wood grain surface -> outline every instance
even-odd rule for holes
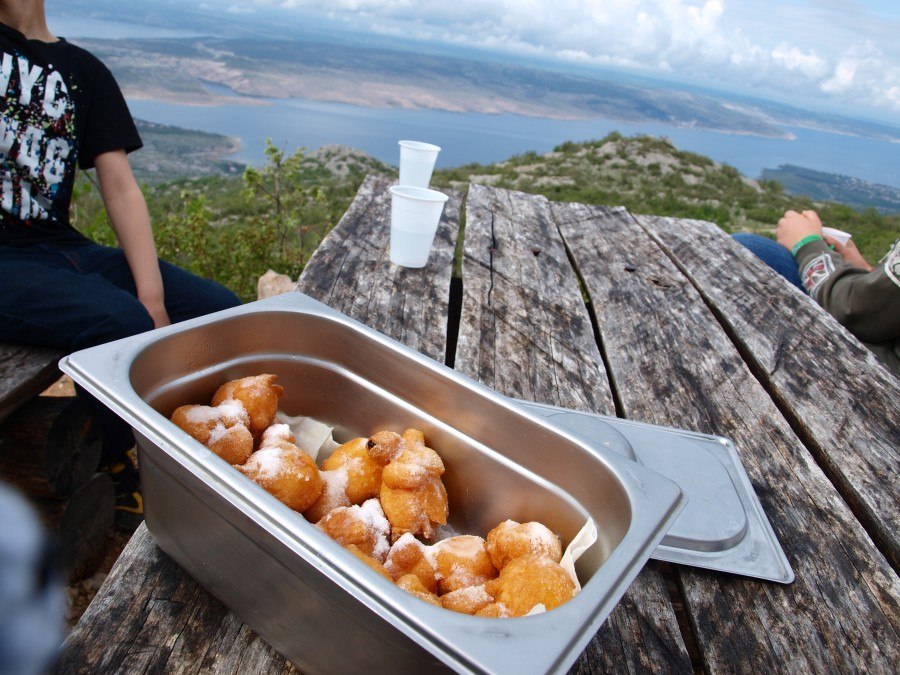
[[[339,311],[442,363],[445,359],[447,342],[447,320],[453,258],[459,226],[460,194],[449,192],[427,266],[420,269],[405,268],[391,264],[389,258],[391,181],[370,176],[362,185],[348,211],[317,249],[300,277],[297,289]]]
[[[633,419],[727,436],[734,440],[755,489],[796,573],[796,580],[788,586],[676,566],[685,601],[706,668],[712,672],[776,672],[891,671],[899,660],[900,584],[895,573],[742,358],[697,289],[626,211],[576,205],[554,205],[553,211],[594,304],[610,372],[625,416]],[[720,250],[709,249],[710,258],[722,257],[736,243],[722,237]],[[745,332],[773,330],[769,324],[745,325]],[[741,267],[734,267],[729,274],[740,276]]]
[[[201,587],[156,546],[143,523],[134,534],[88,609],[66,640],[54,673],[297,673],[296,669]]]
[[[640,216],[638,221],[683,270],[716,314],[763,385],[767,389],[806,446],[829,475],[897,570],[900,565],[900,492],[897,488],[897,477],[900,473],[900,380],[886,368],[863,345],[822,308],[741,247],[734,247],[729,237],[716,225],[702,221]]]
[[[463,299],[455,369],[509,396],[607,414],[614,412],[610,386],[576,276],[569,261],[547,200],[541,197],[472,185],[467,196],[463,267]],[[578,672],[648,671],[657,672],[691,672],[691,665],[664,582],[653,564],[642,572],[572,669]]]
[[[57,364],[63,354],[57,350],[0,343],[0,423],[12,412],[32,399],[61,376]]]
[[[0,425],[0,476],[30,496],[40,498],[65,498],[89,481],[97,470],[101,454],[102,434],[93,418],[89,404],[81,397],[49,397],[38,396],[30,400]]]

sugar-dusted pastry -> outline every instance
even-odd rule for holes
[[[361,504],[368,499],[379,496],[383,467],[371,458],[367,448],[370,439],[362,438],[356,438],[336,448],[333,452],[321,465],[321,469],[328,471],[344,469],[347,474],[346,496],[351,504]]]
[[[551,559],[555,562],[559,562],[562,555],[562,547],[559,539],[549,528],[538,522],[519,523],[512,520],[506,520],[491,530],[486,537],[486,544],[487,550],[495,567],[500,571],[511,559],[531,553],[543,555]]]
[[[440,477],[444,472],[444,465],[437,453],[426,446],[422,432],[414,429],[408,429],[404,433],[399,444],[400,453],[386,465],[382,473],[380,496],[382,506],[392,527],[392,538],[396,540],[405,533],[421,535],[427,539],[432,537],[437,526],[446,524],[448,515],[447,494]]]
[[[354,544],[362,552],[375,558],[380,562],[384,562],[390,546],[389,542],[390,526],[377,499],[371,499],[360,505],[339,507],[331,511],[316,523],[316,527],[343,546]]]
[[[439,598],[443,608],[465,614],[474,615],[487,606],[494,603],[494,599],[491,595],[487,593],[483,584],[479,585],[467,586],[445,594]]]
[[[320,470],[319,474],[324,483],[324,488],[319,497],[303,514],[306,519],[314,523],[318,522],[334,509],[341,507],[352,506],[347,494],[349,475],[345,466],[332,471]]]
[[[504,604],[495,602],[487,605],[475,613],[475,616],[490,618],[507,618],[513,616]]]
[[[367,449],[371,459],[383,467],[398,456],[401,451],[401,445],[402,439],[401,435],[391,431],[379,431],[370,437],[367,445]]]
[[[391,547],[384,565],[395,581],[406,575],[413,574],[419,579],[425,589],[431,593],[436,593],[437,587],[436,568],[430,554],[430,549],[415,538],[412,534],[406,533],[399,538]]]
[[[249,416],[241,403],[233,400],[224,400],[215,406],[195,405],[181,406],[172,413],[171,420],[174,424],[205,445],[217,455],[231,464],[243,464],[253,451],[253,438],[248,428]]]
[[[547,557],[535,554],[528,554],[512,559],[506,564],[498,577],[485,583],[485,590],[493,596],[498,603],[502,603],[512,616],[523,616],[539,604],[549,611],[575,597],[575,587],[565,570],[557,563]]]
[[[297,447],[287,425],[277,424],[267,429],[262,435],[259,449],[251,455],[244,465],[236,465],[236,468],[271,494],[291,508],[298,511],[304,511],[318,499],[324,488],[324,482],[320,476],[314,461]]]
[[[425,587],[417,576],[413,574],[408,574],[401,577],[396,581],[396,585],[417,597],[437,607],[441,607],[441,601],[438,596],[431,592]]]
[[[482,538],[474,535],[461,535],[439,541],[431,547],[430,554],[435,563],[438,581],[438,594],[442,596],[446,593],[468,586],[480,585],[497,576],[497,572],[486,549],[485,542]]]
[[[393,579],[380,562],[373,557],[363,552],[355,544],[350,544],[344,547],[347,550],[381,576],[393,583]]]
[[[223,401],[233,399],[241,402],[249,415],[249,423],[248,427],[254,438],[258,438],[274,421],[278,406],[279,399],[283,394],[283,387],[274,383],[278,376],[272,374],[255,375],[227,382],[218,388],[212,399],[212,405],[216,406]]]

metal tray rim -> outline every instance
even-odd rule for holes
[[[262,527],[276,527],[292,543],[300,556],[329,572],[325,575],[346,589],[355,588],[367,602],[374,603],[412,639],[452,666],[459,667],[472,662],[472,655],[465,652],[466,640],[472,638],[472,620],[501,625],[504,633],[517,633],[516,626],[546,625],[564,614],[579,614],[582,622],[580,631],[543,642],[538,650],[530,627],[514,647],[534,655],[532,662],[537,668],[558,669],[573,661],[605,620],[684,505],[680,488],[669,480],[611,451],[599,452],[578,438],[478,383],[300,293],[294,292],[71,354],[60,360],[60,368],[133,426],[151,442],[191,470],[200,471],[217,491],[253,513]],[[586,449],[621,476],[623,487],[632,501],[632,523],[619,545],[574,600],[546,615],[518,619],[514,624],[506,620],[478,619],[441,610],[443,636],[429,635],[420,627],[430,624],[419,617],[430,608],[416,599],[372,589],[365,578],[349,580],[333,562],[315,553],[319,542],[301,527],[300,518],[285,518],[294,513],[276,500],[259,487],[254,500],[247,497],[246,479],[144,402],[130,386],[128,367],[134,357],[148,345],[169,334],[181,332],[229,316],[262,311],[293,312],[322,316],[343,324],[417,361],[422,367],[440,370],[445,376],[459,380],[484,397],[554,431],[576,445]],[[496,659],[480,651],[477,668],[492,672],[502,666],[502,652]],[[656,506],[645,505],[640,493],[653,494]],[[101,363],[109,377],[97,377],[92,373]],[[633,532],[645,530],[648,538],[638,542]]]

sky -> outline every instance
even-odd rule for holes
[[[67,17],[66,29],[73,35],[74,20],[105,16],[128,22],[162,21],[158,35],[189,35],[195,30],[247,31],[256,18],[287,38],[301,35],[307,39],[321,31],[339,30],[378,36],[381,42],[423,40],[438,49],[487,52],[602,75],[612,70],[785,102],[810,110],[835,112],[900,125],[900,0],[153,0],[47,0],[48,19]],[[196,27],[169,9],[175,7],[192,12]],[[129,37],[119,26],[117,37]]]
[[[436,44],[473,48],[601,70],[611,68],[698,85],[765,96],[813,108],[837,110],[897,123],[900,119],[900,0],[361,0],[243,0],[229,4],[216,0],[180,0],[181,4],[242,16],[273,13],[326,19],[356,31],[432,41]]]

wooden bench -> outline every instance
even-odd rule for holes
[[[45,526],[56,537],[65,572],[70,579],[77,580],[93,573],[104,554],[107,534],[114,523],[114,498],[112,480],[105,474],[97,473],[102,441],[99,431],[93,423],[90,409],[83,399],[72,397],[40,397],[41,393],[61,377],[57,364],[62,354],[56,350],[0,343],[0,478],[18,488],[30,498]]]
[[[649,563],[574,665],[571,672],[895,672],[900,659],[900,583],[897,566],[900,382],[827,314],[709,222],[639,216],[622,209],[550,202],[542,197],[472,185],[465,196],[464,228],[460,228],[462,195],[452,193],[427,268],[405,270],[388,264],[389,199],[386,182],[369,178],[339,225],[323,241],[300,278],[298,289],[508,396],[732,437],[755,489],[797,576],[793,584],[783,585],[677,565]],[[159,550],[145,528],[140,528],[64,647],[56,672],[294,672],[294,668]]]

